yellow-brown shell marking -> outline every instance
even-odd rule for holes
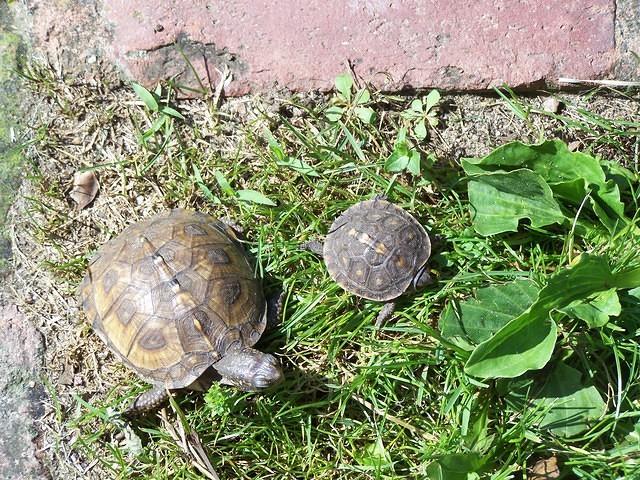
[[[127,364],[149,382],[163,384],[169,388],[181,388],[189,385],[230,348],[254,345],[263,333],[266,322],[266,303],[259,282],[254,278],[253,271],[243,250],[227,226],[207,215],[180,210],[173,211],[127,227],[119,236],[105,244],[91,261],[87,273],[80,286],[80,296],[86,315],[100,338]]]

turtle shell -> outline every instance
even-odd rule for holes
[[[417,272],[424,267],[431,253],[430,237],[416,219],[403,209],[383,199],[375,199],[360,202],[352,206],[334,221],[324,242],[323,255],[330,276],[344,289],[361,297],[378,301],[386,301],[396,298],[406,292]]]
[[[254,345],[260,338],[266,325],[266,303],[262,290],[245,253],[229,227],[208,215],[177,209],[129,226],[119,235],[102,246],[90,263],[79,290],[83,308],[95,331],[114,353],[148,382],[172,388],[187,387],[231,348]]]

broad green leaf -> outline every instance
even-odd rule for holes
[[[342,117],[343,113],[343,108],[342,108],[338,106],[332,106],[328,108],[327,108],[324,113],[328,120],[332,122],[337,122]]]
[[[423,140],[427,137],[427,130],[424,119],[417,122],[414,127],[414,134],[418,139]]]
[[[570,152],[565,143],[559,140],[551,140],[538,144],[530,145],[519,142],[512,142],[499,147],[483,158],[471,158],[463,159],[462,163],[465,171],[472,165],[478,166],[485,171],[508,170],[515,168],[528,168],[537,173],[551,185],[561,184],[579,179],[583,179],[590,183],[601,183],[606,180],[604,172],[597,159],[581,152]],[[571,199],[574,201],[581,202],[585,194]]]
[[[214,175],[218,184],[225,194],[235,197],[236,193],[224,176],[218,169],[214,170]]]
[[[410,109],[417,113],[422,114],[423,112],[423,104],[421,99],[417,98],[412,101],[410,105]]]
[[[612,282],[610,286],[613,286],[619,289],[631,289],[628,293],[634,294],[640,286],[640,267],[634,269],[618,272],[613,276]]]
[[[428,95],[426,96],[425,105],[425,110],[428,111],[432,109],[440,100],[440,95],[439,91],[434,89],[430,91]]]
[[[464,301],[458,304],[450,302],[442,313],[439,324],[443,337],[448,339],[461,338],[472,344],[478,344],[486,340],[510,321],[517,317],[530,307],[537,298],[539,289],[531,279],[515,280],[511,283],[483,288],[477,291],[476,298]]]
[[[136,94],[151,111],[158,111],[159,107],[158,103],[155,96],[149,91],[144,87],[138,83],[132,82],[132,87]]]
[[[482,478],[478,475],[472,475],[481,473],[486,464],[488,459],[475,452],[468,452],[466,453],[455,453],[444,455],[428,465],[426,473],[429,480],[464,480],[477,479]]]
[[[163,106],[160,110],[161,114],[162,113],[178,119],[184,120],[184,116],[179,112],[176,110],[172,108],[167,106]]]
[[[427,119],[430,125],[430,126],[434,128],[438,126],[439,121],[435,114],[430,113],[427,115]]]
[[[397,172],[404,171],[407,167],[409,163],[410,159],[408,152],[406,152],[395,150],[385,162],[385,170],[389,172]]]
[[[370,93],[368,89],[364,88],[362,89],[356,93],[355,98],[355,103],[359,105],[366,103],[370,101]]]
[[[581,381],[581,372],[563,363],[558,363],[541,392],[537,395],[534,403],[545,409],[545,414],[540,423],[540,428],[548,429],[558,436],[565,437],[571,437],[587,429],[590,422],[601,417],[606,412],[606,405],[597,389],[593,386],[584,386]]]
[[[257,191],[248,189],[243,189],[236,192],[239,200],[252,203],[270,206],[276,206],[276,203],[261,193]]]
[[[385,448],[382,441],[379,437],[375,442],[371,443],[365,447],[363,451],[356,455],[357,461],[362,465],[379,469],[391,465],[391,457],[389,453]]]
[[[462,159],[462,165],[467,175],[477,175],[482,173],[511,170],[515,168],[527,168],[538,174],[550,187],[557,196],[577,206],[581,204],[585,197],[590,196],[590,203],[597,217],[608,230],[612,233],[623,226],[628,222],[624,214],[624,206],[620,200],[619,188],[613,180],[607,180],[604,169],[597,159],[584,153],[569,151],[565,143],[559,140],[553,140],[534,145],[529,145],[518,142],[509,143],[498,148],[485,157],[479,158]]]
[[[640,287],[639,287],[631,289],[627,293],[630,295],[640,300]]]
[[[591,205],[596,215],[600,221],[611,233],[615,233],[624,227],[629,222],[624,213],[624,207],[620,199],[620,194],[618,186],[611,180],[598,185],[593,184],[589,186],[591,195],[590,200]]]
[[[473,224],[476,231],[483,235],[491,235],[509,231],[517,231],[519,219],[529,218],[533,227],[541,227],[555,223],[562,223],[565,219],[549,187],[539,175],[527,169],[520,169],[505,173],[490,173],[472,177],[468,185],[469,200],[473,211]]]
[[[528,318],[522,319],[518,317],[507,324],[492,337],[479,345],[472,353],[465,366],[465,373],[482,378],[510,378],[518,376],[527,371],[540,369],[548,362],[554,349],[557,333],[557,326],[551,318]]]
[[[416,175],[420,175],[420,154],[418,151],[411,149],[410,143],[406,139],[407,132],[405,128],[401,128],[398,132],[393,151],[385,162],[385,170],[391,172],[398,172],[407,170]]]
[[[267,138],[269,149],[276,159],[276,160],[281,161],[286,160],[287,156],[280,144],[269,130],[265,128],[263,131],[264,136]]]
[[[145,131],[142,136],[146,140],[150,138],[159,131],[160,131],[168,120],[168,118],[164,116],[160,116],[155,119],[150,128]]]
[[[286,157],[285,159],[276,161],[278,165],[286,167],[303,174],[312,177],[320,177],[319,173],[315,169],[305,162],[301,160],[296,158]]]
[[[415,150],[411,150],[406,168],[408,172],[415,176],[419,176],[421,169],[421,157],[420,152]]]
[[[335,79],[335,85],[337,90],[344,100],[350,101],[351,97],[351,90],[353,85],[353,81],[352,77],[348,74],[339,74]]]
[[[586,322],[590,328],[602,327],[608,322],[610,317],[620,315],[622,309],[616,289],[612,288],[598,293],[590,299],[573,302],[568,306],[560,310],[572,316],[580,319]]]
[[[365,123],[370,125],[373,121],[375,116],[375,112],[372,108],[368,107],[358,107],[354,109],[354,111],[357,117]]]
[[[548,361],[552,354],[556,339],[556,325],[550,317],[551,310],[564,308],[576,300],[582,299],[601,291],[609,290],[612,286],[629,284],[640,280],[640,269],[613,275],[605,258],[582,253],[575,265],[554,275],[540,292],[537,300],[524,312],[510,321],[491,337],[476,347],[465,365],[465,370],[468,374],[483,378],[514,378],[527,371],[542,368]]]

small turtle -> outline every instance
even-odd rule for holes
[[[377,301],[386,302],[376,319],[376,327],[380,326],[394,311],[396,299],[404,293],[415,291],[432,282],[426,265],[431,253],[431,242],[424,228],[408,212],[379,196],[372,200],[362,201],[350,207],[333,222],[323,244],[317,241],[311,241],[301,246],[322,256],[332,279],[347,291],[364,298]]]
[[[260,390],[278,382],[283,374],[277,358],[251,348],[260,338],[267,323],[267,306],[260,282],[256,279],[244,250],[230,227],[208,215],[177,209],[129,226],[120,235],[103,245],[89,264],[88,271],[79,288],[83,308],[96,333],[116,355],[142,378],[153,385],[152,389],[138,396],[127,410],[127,414],[156,409],[168,396],[168,389],[189,388],[195,390],[206,390],[214,380],[248,391]]]

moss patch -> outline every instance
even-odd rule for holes
[[[5,220],[8,210],[14,199],[19,184],[21,167],[23,162],[20,147],[16,139],[16,130],[20,123],[21,111],[20,79],[16,71],[19,59],[24,53],[24,42],[20,36],[11,31],[10,13],[9,6],[5,4],[0,6],[0,17],[4,19],[0,24],[0,272],[3,268],[9,256],[9,243],[5,233]]]

